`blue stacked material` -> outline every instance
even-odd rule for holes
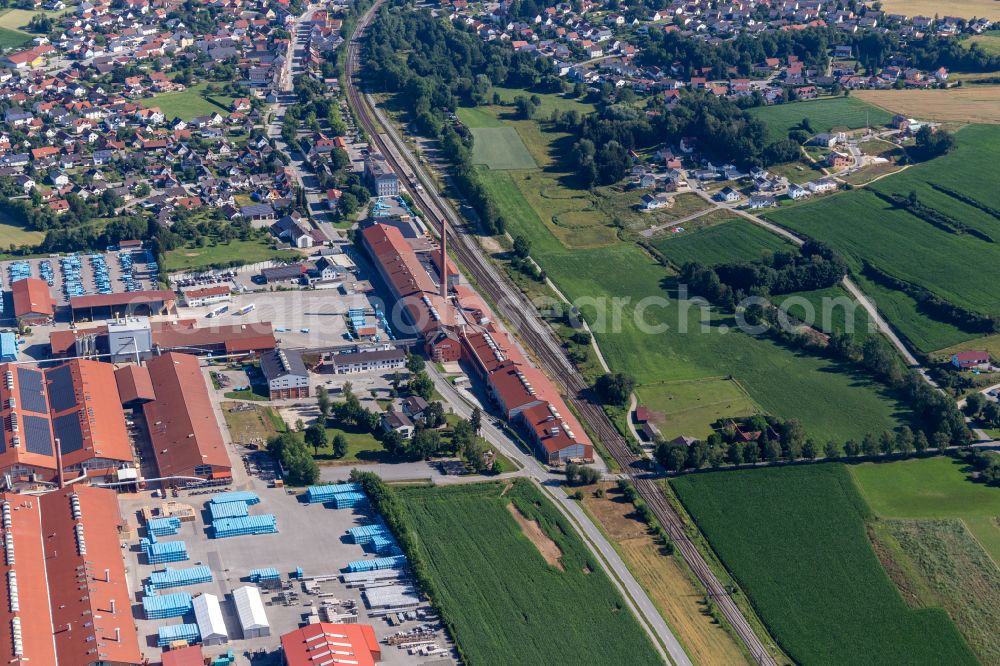
[[[257,569],[252,569],[250,573],[250,581],[256,583],[264,581],[271,581],[280,580],[280,574],[278,570],[274,568],[259,568]]]
[[[162,648],[170,645],[176,641],[183,640],[191,644],[196,643],[200,638],[200,633],[197,624],[181,624],[164,626],[158,629],[158,636],[157,645]]]
[[[233,502],[210,503],[209,508],[212,522],[225,518],[233,518],[248,516],[248,506],[246,502],[242,501],[235,501]]]
[[[304,572],[302,568],[303,567],[296,567],[295,574],[295,578],[300,579],[304,578]]]
[[[385,536],[390,534],[385,525],[377,523],[375,524],[364,525],[348,529],[347,531],[350,537],[351,542],[360,545],[364,545],[368,543],[376,536]]]
[[[181,524],[180,519],[173,517],[159,518],[152,519],[147,522],[147,528],[150,533],[158,537],[161,536],[175,535],[180,528]]]
[[[339,509],[346,508],[352,508],[365,505],[367,502],[367,497],[362,493],[341,493],[333,496],[331,500],[335,508]]]
[[[371,571],[391,569],[399,569],[407,566],[407,560],[405,556],[401,555],[385,557],[363,560],[352,561],[348,563],[347,569],[349,573],[353,573]]]
[[[162,619],[182,616],[193,609],[192,595],[182,592],[163,595],[144,596],[142,601],[144,613],[147,619]]]
[[[151,574],[149,587],[155,590],[159,590],[176,587],[210,582],[214,579],[210,568],[206,566],[196,566],[182,569],[172,569],[168,567],[163,571],[156,571]]]
[[[358,484],[352,483],[343,483],[327,485],[311,486],[307,489],[306,496],[307,503],[319,503],[332,501],[334,496],[338,494],[349,493],[356,493],[361,492],[361,488]]]
[[[155,542],[149,539],[142,538],[140,541],[141,548],[146,555],[150,564],[157,564],[170,562],[183,561],[189,559],[186,547],[185,542],[181,541],[165,542]]]
[[[258,495],[250,491],[234,491],[216,494],[209,501],[213,504],[217,504],[240,501],[248,505],[254,505],[259,503],[260,499]]]
[[[389,536],[373,536],[370,542],[371,549],[377,554],[381,556],[393,556],[402,554],[401,550],[393,537]]]
[[[245,535],[255,535],[273,533],[278,531],[274,515],[270,514],[254,515],[237,518],[226,518],[214,521],[212,526],[215,538],[222,538]]]

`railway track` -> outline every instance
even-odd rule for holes
[[[388,123],[379,121],[375,110],[359,91],[354,81],[359,63],[360,40],[383,0],[379,0],[359,20],[348,48],[346,74],[348,100],[370,139],[400,179],[411,183],[419,181],[424,191],[414,187],[409,193],[418,208],[430,219],[439,220],[450,228],[451,248],[475,281],[477,289],[487,295],[507,320],[547,374],[562,384],[572,405],[591,428],[623,471],[634,483],[638,493],[651,509],[688,565],[705,588],[710,598],[732,627],[756,662],[762,666],[777,666],[774,660],[688,535],[682,518],[666,499],[641,458],[634,453],[600,406],[585,397],[587,384],[565,356],[553,331],[538,317],[536,308],[517,288],[513,286],[483,254],[475,239],[464,231],[465,223],[448,202],[436,194],[437,186],[406,148],[397,142]],[[387,134],[380,134],[380,125],[385,125]]]

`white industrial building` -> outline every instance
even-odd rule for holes
[[[233,596],[244,639],[249,639],[270,636],[270,627],[258,587],[252,586],[244,586],[233,590]]]
[[[108,343],[111,356],[110,360],[115,363],[126,362],[138,362],[149,358],[152,354],[152,338],[151,325],[149,319],[145,317],[131,317],[123,320],[119,320],[108,324]]]
[[[206,593],[194,598],[193,605],[196,620],[203,645],[209,646],[227,643],[229,639],[219,600],[216,595]]]

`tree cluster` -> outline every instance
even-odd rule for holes
[[[319,469],[304,440],[298,433],[289,431],[280,434],[270,439],[267,444],[267,451],[279,461],[286,474],[286,481],[292,485],[308,485],[316,483],[319,478]]]

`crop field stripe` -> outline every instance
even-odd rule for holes
[[[836,666],[854,663],[905,663],[911,665],[976,664],[976,659],[945,612],[938,609],[909,609],[876,557],[866,533],[865,522],[870,512],[843,464],[736,471],[684,476],[670,482],[728,570],[734,575],[781,646],[796,662]]]
[[[440,488],[399,488],[399,495],[405,506],[420,550],[424,553],[434,588],[429,591],[450,625],[468,663],[498,665],[539,663],[572,665],[590,663],[659,664],[660,660],[648,638],[609,579],[563,517],[529,481],[519,478],[502,498],[503,484],[491,483]],[[529,520],[535,520],[559,548],[564,572],[546,563],[536,546],[526,537],[505,505],[512,501]]]
[[[765,122],[773,139],[784,138],[790,129],[799,125],[803,118],[808,118],[813,132],[826,132],[832,129],[853,129],[864,128],[867,122],[872,127],[884,125],[891,121],[892,113],[852,97],[837,97],[772,105],[750,109],[752,113]]]
[[[742,218],[735,218],[703,229],[660,238],[652,244],[677,266],[682,266],[689,262],[697,262],[706,265],[714,265],[731,262],[753,260],[759,258],[764,252],[774,252],[794,249],[791,244],[772,233]]]

